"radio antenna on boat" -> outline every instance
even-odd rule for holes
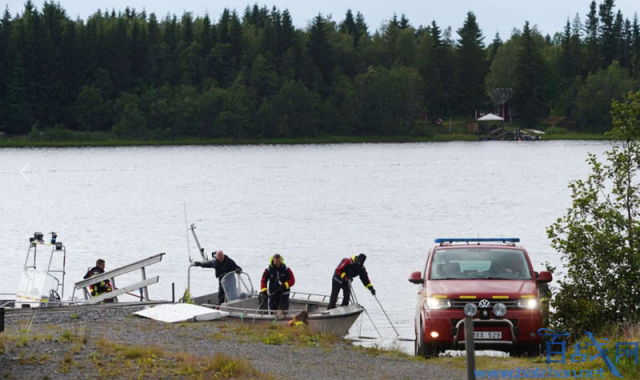
[[[196,226],[195,228],[195,223],[192,223],[189,227],[187,220],[186,208],[186,204],[184,205],[185,221],[185,225],[187,228],[187,238],[189,254],[189,258],[190,262],[193,262],[190,252],[190,247],[188,233],[189,229],[192,233],[195,241],[201,256],[204,261],[209,261],[208,257],[204,252],[204,250],[200,245],[199,241],[195,232]]]
[[[208,256],[204,253],[204,248],[202,248],[195,232],[196,226],[195,228],[195,223],[192,223],[190,226],[189,230],[191,230],[193,236],[201,256],[204,261],[208,261],[209,260]]]
[[[189,257],[189,262],[193,262],[192,258],[191,257],[190,248],[189,235],[188,231],[189,231],[187,219],[186,203],[183,203],[184,209],[185,221],[185,225],[186,229],[185,229],[187,241]]]

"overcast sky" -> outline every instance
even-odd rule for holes
[[[509,36],[514,27],[522,28],[526,19],[537,26],[544,34],[548,33],[552,34],[562,29],[568,16],[573,18],[578,11],[582,19],[589,9],[590,0],[396,0],[392,1],[360,0],[273,0],[269,3],[257,2],[261,5],[265,4],[270,8],[274,5],[281,9],[288,8],[297,26],[303,27],[319,12],[325,15],[332,14],[334,20],[342,20],[347,9],[362,12],[372,31],[396,12],[399,16],[404,13],[413,25],[427,24],[434,20],[443,27],[452,26],[454,30],[460,27],[468,10],[475,12],[488,44],[497,31],[504,37]],[[213,17],[217,18],[225,7],[237,9],[241,13],[249,2],[245,0],[208,1],[200,0],[105,0],[101,1],[83,0],[60,0],[61,4],[72,18],[79,16],[84,19],[98,9],[112,8],[123,10],[128,6],[162,15],[169,13],[182,14],[185,10],[201,16],[207,12]],[[617,0],[616,5],[630,20],[640,9],[640,0]],[[5,3],[13,14],[22,11],[24,0],[0,0],[0,4]],[[39,0],[33,2],[40,7],[43,2]]]

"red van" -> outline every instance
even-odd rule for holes
[[[553,280],[550,272],[534,272],[527,250],[516,245],[520,240],[516,238],[479,239],[446,238],[434,240],[438,245],[430,250],[424,270],[412,273],[408,281],[420,285],[415,321],[416,340],[415,347],[416,355],[431,357],[447,349],[456,350],[464,349],[464,306],[468,303],[474,303],[478,310],[474,320],[474,339],[476,349],[493,349],[532,354],[540,352],[541,336],[536,332],[543,327],[540,286],[547,289],[547,284]]]

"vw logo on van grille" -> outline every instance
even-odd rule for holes
[[[479,302],[479,307],[482,308],[490,308],[490,302],[488,300],[484,299]]]

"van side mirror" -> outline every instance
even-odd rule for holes
[[[553,279],[553,277],[551,273],[547,271],[541,271],[537,277],[537,283],[548,283],[552,281]]]
[[[424,280],[422,277],[422,273],[419,271],[418,271],[411,273],[411,274],[408,280],[412,283],[421,285],[424,284]]]

